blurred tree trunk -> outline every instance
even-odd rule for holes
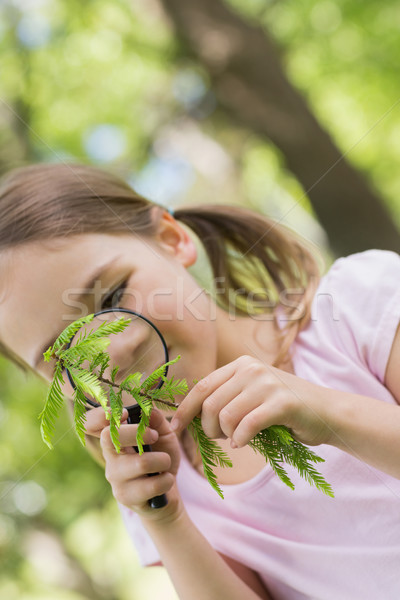
[[[326,231],[333,251],[338,257],[373,247],[400,251],[400,236],[379,196],[361,174],[350,164],[315,118],[302,95],[292,86],[286,76],[275,44],[264,30],[245,21],[229,9],[222,0],[161,0],[167,14],[172,21],[178,35],[190,53],[198,59],[210,74],[214,91],[221,107],[226,110],[235,121],[272,141],[282,153],[288,167],[301,183],[309,198],[320,222]]]
[[[34,97],[34,90],[31,78],[31,53],[29,49],[21,46],[17,38],[15,27],[19,17],[18,9],[14,6],[5,6],[5,23],[11,23],[8,33],[10,46],[19,62],[19,72],[24,79],[24,83],[28,90],[25,94],[21,91],[13,96],[12,100],[6,100],[0,94],[0,176],[12,168],[39,161],[40,157],[35,152],[32,141],[35,134],[31,127],[32,107],[25,97]]]
[[[29,108],[21,99],[17,99],[13,105],[0,99],[0,175],[15,167],[21,166],[29,162],[34,162],[34,155],[30,144],[29,133],[29,122],[26,120],[28,112],[24,110]]]

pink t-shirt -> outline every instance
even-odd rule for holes
[[[191,519],[216,550],[255,570],[265,582],[275,600],[394,600],[400,597],[400,481],[331,446],[321,445],[314,450],[327,461],[316,466],[334,489],[335,499],[329,498],[304,481],[292,467],[286,467],[296,488],[293,492],[279,480],[268,465],[252,479],[240,484],[221,486],[225,499],[221,499],[202,476],[191,467],[183,452],[177,480],[179,489]],[[400,317],[400,256],[392,251],[369,250],[337,260],[322,279],[312,304],[312,318],[307,328],[300,333],[293,347],[293,364],[297,376],[325,387],[370,396],[392,404],[397,403],[383,384],[386,366]],[[123,518],[143,565],[149,565],[159,560],[158,552],[136,514],[121,506]]]

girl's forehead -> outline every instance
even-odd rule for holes
[[[26,243],[5,252],[4,260],[18,265],[18,269],[30,268],[40,263],[45,263],[49,268],[53,266],[66,268],[70,264],[74,264],[75,269],[79,267],[78,272],[87,270],[88,265],[101,261],[104,256],[111,255],[119,250],[128,250],[134,246],[140,246],[142,253],[149,245],[137,236],[129,235],[118,235],[94,233],[92,234],[79,234],[66,237],[43,240]],[[131,258],[136,255],[130,254]]]

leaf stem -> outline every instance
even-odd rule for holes
[[[118,389],[121,389],[119,385],[114,383],[110,380],[101,376],[97,376],[99,380]],[[180,405],[168,401],[160,399],[156,399],[156,401],[171,407],[176,408]],[[147,398],[148,399],[152,400],[151,396],[145,393],[141,390],[140,390],[139,394]]]
[[[118,390],[121,389],[119,385],[106,378],[102,376],[97,376],[97,378],[101,381],[118,389]],[[178,404],[161,399],[156,399],[156,401],[173,408],[177,408],[179,406]],[[148,395],[141,390],[139,391],[140,395],[144,396],[148,399],[153,399]],[[64,361],[60,359],[62,363],[64,368],[68,368]]]

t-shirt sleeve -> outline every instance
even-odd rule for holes
[[[383,384],[386,368],[394,339],[400,320],[400,255],[391,251],[374,249],[350,255],[336,260],[324,280],[332,297],[333,315],[336,329],[346,350],[365,366]]]
[[[139,517],[135,512],[124,506],[118,503],[120,511],[124,524],[129,535],[137,552],[140,564],[143,566],[149,566],[160,561],[160,555],[151,538],[142,524]]]

